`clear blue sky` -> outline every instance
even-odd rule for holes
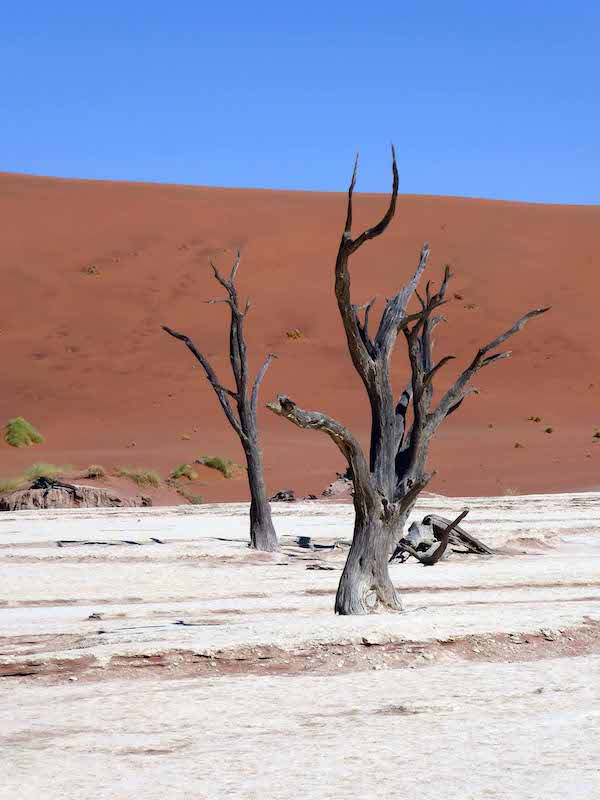
[[[600,0],[405,0],[264,2],[176,0],[170,2],[6,0],[0,18],[0,170],[62,176],[234,186],[326,190],[345,189],[356,148],[361,148],[360,185],[362,191],[387,191],[389,184],[389,142],[397,144],[402,192],[475,196],[547,202],[600,203]]]

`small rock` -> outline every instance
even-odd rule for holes
[[[294,495],[294,491],[291,489],[285,489],[278,492],[270,498],[269,497],[270,502],[295,502],[296,499]]]
[[[561,635],[559,631],[554,631],[550,629],[545,628],[540,630],[541,635],[548,641],[555,641],[559,639]]]
[[[76,676],[69,676],[68,680],[71,682],[75,682],[79,680],[78,679]]]

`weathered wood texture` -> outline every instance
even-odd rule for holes
[[[336,599],[336,611],[343,614],[366,613],[380,604],[396,610],[401,605],[389,578],[387,563],[390,555],[401,536],[407,517],[419,494],[435,473],[426,473],[426,462],[431,438],[445,418],[458,409],[468,394],[477,390],[467,385],[481,368],[509,356],[510,352],[489,354],[516,332],[531,318],[545,312],[546,308],[535,309],[521,317],[514,326],[480,349],[473,360],[433,408],[434,376],[454,357],[446,356],[434,364],[432,333],[443,317],[433,313],[447,302],[445,298],[451,274],[446,266],[438,291],[434,293],[430,280],[422,297],[416,289],[427,264],[430,250],[427,242],[421,249],[416,269],[409,282],[387,301],[374,336],[368,326],[375,298],[363,305],[354,305],[351,298],[350,257],[363,245],[384,233],[395,215],[399,183],[395,154],[392,147],[392,191],[387,210],[379,223],[352,238],[353,199],[358,163],[357,158],[349,188],[345,223],[335,264],[335,294],[352,362],[364,385],[371,406],[371,437],[368,463],[351,433],[334,420],[321,414],[301,411],[286,396],[269,405],[273,410],[301,427],[323,430],[334,440],[347,459],[353,471],[356,518],[353,542]],[[391,355],[401,331],[406,341],[411,377],[397,401],[391,381],[390,369]],[[414,294],[421,308],[414,311],[407,310]]]

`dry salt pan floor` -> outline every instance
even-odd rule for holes
[[[424,498],[414,516],[436,513],[451,517],[467,505],[471,510],[464,527],[504,554],[491,557],[458,557],[429,568],[414,563],[392,566],[392,576],[403,596],[406,613],[341,619],[333,615],[333,598],[353,527],[351,506],[302,503],[273,506],[283,552],[268,557],[245,548],[247,509],[242,505],[94,511],[30,512],[0,515],[0,797],[12,798],[239,799],[417,797],[421,800],[600,798],[600,494],[586,494],[466,499]]]

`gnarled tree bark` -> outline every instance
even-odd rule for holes
[[[243,310],[240,306],[235,280],[241,257],[239,250],[229,278],[223,277],[214,263],[210,262],[217,280],[227,290],[227,297],[208,303],[227,303],[231,311],[230,328],[230,361],[236,385],[236,390],[229,390],[222,385],[210,363],[189,337],[166,326],[162,329],[186,345],[201,365],[220,402],[222,408],[230,424],[240,439],[246,458],[249,486],[251,495],[250,518],[250,548],[270,552],[278,550],[277,536],[273,524],[264,477],[257,422],[257,404],[260,384],[274,356],[269,354],[250,388],[248,372],[247,352],[243,328],[244,320],[250,307],[249,298]],[[237,415],[231,403],[231,399],[237,405]]]
[[[356,182],[358,158],[355,165],[348,193],[346,217],[335,266],[335,292],[352,362],[365,387],[371,407],[371,437],[368,463],[351,433],[338,423],[319,413],[300,411],[291,400],[282,396],[270,408],[301,427],[325,430],[345,454],[352,469],[355,491],[354,500],[356,515],[354,537],[336,599],[336,612],[343,614],[366,613],[380,604],[396,611],[401,606],[389,577],[387,563],[419,494],[433,476],[425,471],[431,438],[445,418],[458,409],[468,394],[477,390],[467,386],[479,369],[509,356],[510,351],[488,355],[532,318],[549,310],[541,307],[526,314],[510,329],[479,350],[477,355],[433,409],[434,377],[454,356],[447,356],[434,364],[432,332],[444,318],[434,312],[446,303],[445,296],[451,275],[447,266],[439,290],[434,294],[428,281],[423,298],[416,292],[419,281],[427,265],[430,251],[427,242],[421,250],[417,267],[409,282],[387,302],[374,336],[369,332],[369,318],[375,299],[362,306],[352,304],[349,265],[350,257],[367,242],[383,234],[394,217],[398,192],[398,175],[395,154],[392,146],[393,187],[388,208],[379,222],[356,237],[352,237],[353,195]],[[390,374],[391,356],[401,331],[406,341],[410,371],[410,379],[396,402]],[[415,293],[421,308],[409,314],[408,306]]]

